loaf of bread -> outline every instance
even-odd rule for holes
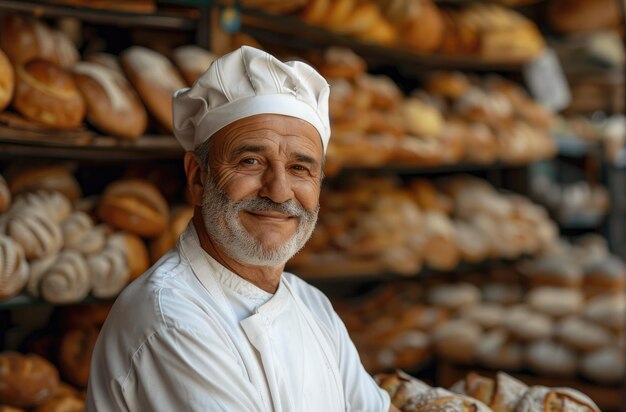
[[[30,272],[26,286],[26,291],[31,297],[38,298],[40,295],[40,286],[41,280],[58,259],[58,254],[51,254],[29,262]]]
[[[75,81],[86,103],[86,112],[87,120],[104,133],[132,140],[139,138],[145,131],[147,123],[147,115],[140,99],[125,77],[114,71],[94,63],[82,62],[72,66]]]
[[[365,73],[366,69],[365,61],[350,49],[337,47],[332,47],[327,49],[324,55],[324,63],[319,69],[321,74],[326,78],[340,78],[353,80]]]
[[[587,264],[584,269],[583,289],[586,296],[593,296],[605,293],[618,293],[626,289],[626,267],[624,263],[621,259],[612,256],[605,259],[596,259]]]
[[[595,323],[610,328],[615,331],[623,331],[626,320],[626,296],[622,293],[618,294],[608,294],[598,295],[588,301],[584,310],[584,314],[586,318]]]
[[[108,247],[117,249],[124,254],[130,272],[128,280],[129,281],[133,280],[145,272],[150,267],[150,260],[148,250],[143,240],[136,235],[126,232],[119,232],[109,237],[108,242]]]
[[[547,9],[547,15],[548,21],[552,28],[559,32],[567,34],[582,33],[588,33],[600,30],[615,29],[621,24],[620,19],[620,8],[618,3],[610,0],[597,0],[593,1],[577,0],[554,0],[549,2]]]
[[[112,54],[106,53],[93,53],[85,56],[84,61],[102,66],[114,71],[120,75],[124,76],[124,72],[119,62],[118,57]]]
[[[600,410],[594,402],[589,397],[578,391],[568,388],[550,388],[543,386],[532,386],[524,395],[517,408],[516,412],[552,411],[561,412],[573,411],[588,412],[600,412]]]
[[[54,61],[55,59],[55,46],[52,31],[43,23],[33,18],[15,14],[5,14],[0,25],[0,47],[7,55],[13,64],[17,66],[25,63],[34,58],[38,57]]]
[[[15,85],[15,78],[12,65],[11,64],[4,52],[0,48],[0,112],[4,110],[9,104],[12,99],[14,91]]]
[[[169,216],[169,208],[164,198],[157,188],[149,182],[136,179],[129,179],[114,182],[107,186],[102,195],[98,209],[98,217],[115,228],[124,230],[145,237],[156,237],[166,229]]]
[[[23,212],[15,212],[6,217],[0,224],[3,232],[10,237],[23,248],[25,255],[27,259],[37,259],[51,254],[55,254],[62,248],[63,242],[62,234],[59,225],[44,213],[34,212],[30,212],[27,210]]]
[[[38,406],[55,395],[59,382],[59,374],[55,367],[49,362],[40,356],[32,354],[28,355],[24,355],[14,352],[4,352],[0,354],[0,398],[3,402],[17,407],[28,408]]]
[[[548,338],[552,335],[553,329],[553,324],[550,318],[544,315],[535,312],[531,310],[525,305],[517,305],[508,310],[506,315],[505,324],[508,331],[516,338],[525,341],[534,341]]]
[[[61,227],[64,240],[64,248],[70,250],[75,250],[80,252],[85,255],[92,255],[98,253],[104,248],[106,241],[106,230],[103,226],[95,227],[91,218],[86,213],[79,211],[74,211],[63,223]]]
[[[609,331],[601,326],[577,316],[570,316],[559,321],[555,327],[555,336],[562,342],[572,349],[584,352],[588,352],[596,350],[609,345],[613,338]]]
[[[480,364],[493,369],[518,370],[522,369],[525,364],[525,355],[524,346],[518,341],[511,339],[510,335],[506,330],[498,328],[487,332],[483,334],[478,344],[476,355]]]
[[[463,412],[467,411],[488,412],[492,410],[479,400],[465,396],[453,393],[442,388],[432,388],[417,396],[410,399],[403,410],[405,412],[429,412],[448,411]]]
[[[431,387],[422,381],[411,376],[399,370],[395,372],[387,374],[378,374],[374,376],[376,383],[390,395],[392,404],[399,408],[403,409],[411,399],[431,389]]]
[[[150,251],[151,261],[155,262],[175,245],[178,238],[192,219],[194,211],[192,207],[184,206],[172,211],[169,221],[168,226],[164,232],[150,242]]]
[[[182,74],[189,87],[206,71],[217,56],[207,50],[194,45],[187,45],[176,48],[172,53],[172,57],[174,62]]]
[[[577,365],[576,352],[570,349],[564,345],[556,342],[546,340],[533,342],[529,344],[526,350],[526,358],[528,366],[539,374],[553,376],[572,376],[576,374]]]
[[[18,169],[14,169],[11,173],[7,173],[6,176],[10,191],[14,196],[20,193],[40,190],[58,192],[64,194],[72,203],[77,201],[81,196],[82,191],[76,179],[68,168],[64,166],[39,166],[35,167],[26,167]]]
[[[15,295],[20,292],[27,282],[29,277],[29,265],[25,258],[24,251],[21,245],[8,236],[0,235],[0,300],[6,299]]]
[[[63,335],[59,349],[59,363],[61,374],[68,382],[81,388],[86,388],[88,383],[90,363],[93,350],[99,333],[99,329],[93,328],[76,329],[69,331]]]
[[[622,347],[611,345],[606,347],[585,355],[581,360],[580,369],[584,376],[597,382],[605,384],[617,384],[623,381],[626,371],[626,364]]]
[[[92,284],[91,274],[86,260],[80,253],[73,251],[63,251],[57,260],[41,280],[40,289],[41,295],[45,300],[54,304],[62,304],[75,303],[84,299],[90,291]]]
[[[92,295],[99,298],[111,298],[117,296],[121,290],[125,287],[130,277],[130,269],[124,252],[116,248],[108,247],[99,253],[88,258],[88,263],[92,277]]]
[[[74,128],[81,125],[85,114],[85,103],[70,73],[54,63],[38,58],[36,58],[16,67],[17,83],[13,107],[21,114],[27,118],[54,128]]]
[[[138,46],[134,46],[121,53],[121,64],[129,80],[134,86],[151,114],[155,116],[161,125],[171,132],[173,128],[172,107],[172,96],[174,91],[185,87],[185,83],[171,62],[164,56],[152,50]]]
[[[473,322],[458,319],[449,322],[436,329],[433,334],[433,342],[437,355],[452,361],[465,364],[470,364],[474,362],[477,348],[482,334],[481,328]]]
[[[540,313],[545,314],[554,318],[559,318],[577,313],[583,308],[584,300],[582,293],[578,290],[573,290],[564,288],[544,287],[533,289],[526,297],[527,303],[533,309]]]
[[[490,407],[493,411],[508,412],[515,412],[518,405],[528,389],[528,386],[522,382],[503,372],[498,372],[495,379],[485,377],[473,372],[469,372],[465,378],[454,385],[451,389],[454,392],[469,396],[479,400]]]
[[[23,212],[28,212],[44,214],[57,224],[61,224],[70,216],[72,208],[70,201],[62,193],[42,190],[31,192],[23,193],[16,196],[11,210]]]

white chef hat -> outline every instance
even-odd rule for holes
[[[320,135],[325,154],[330,136],[328,105],[329,87],[324,78],[310,66],[298,61],[282,62],[266,52],[248,46],[244,46],[239,49],[215,60],[204,74],[189,88],[177,90],[173,97],[173,119],[175,136],[186,151],[190,151],[210,138],[215,132],[240,119],[259,114],[280,114],[303,119],[316,128]]]

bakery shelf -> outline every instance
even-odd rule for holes
[[[432,166],[419,166],[407,164],[403,165],[398,164],[396,165],[392,164],[376,167],[368,167],[344,166],[340,172],[353,172],[357,173],[371,171],[374,169],[382,172],[403,175],[410,175],[414,174],[419,175],[451,174],[456,173],[483,172],[505,170],[526,168],[531,164],[515,164],[509,163],[498,162],[490,164],[473,164],[463,163],[446,165]]]
[[[87,144],[76,144],[69,142],[28,141],[20,138],[0,137],[0,158],[16,159],[26,157],[54,159],[94,160],[109,161],[118,161],[160,159],[175,159],[182,158],[183,150],[175,139],[171,136],[151,136],[147,135],[134,142],[125,142],[112,137],[100,136],[95,137]]]
[[[22,1],[0,0],[0,10],[14,12],[19,12],[30,13],[38,17],[72,17],[93,23],[108,24],[124,27],[137,27],[156,28],[178,30],[195,30],[197,26],[196,16],[175,13],[167,14],[160,12],[153,14],[145,14],[117,11],[102,9],[73,7],[66,5],[44,3],[40,1]]]
[[[7,310],[15,308],[25,307],[40,306],[66,306],[79,304],[84,303],[109,302],[113,302],[115,298],[106,299],[102,299],[96,298],[90,295],[81,301],[79,302],[70,303],[66,305],[56,305],[41,299],[37,299],[25,294],[19,294],[4,301],[0,301],[0,310]]]
[[[623,411],[626,404],[626,392],[623,392],[620,384],[614,385],[609,385],[591,382],[581,377],[554,377],[542,376],[526,371],[515,372],[505,371],[530,386],[535,385],[539,385],[551,387],[570,387],[580,391],[594,400],[603,412],[614,412]],[[487,369],[473,365],[460,365],[441,360],[437,360],[437,375],[438,381],[441,386],[448,387],[465,377],[468,373],[473,371],[486,376],[493,376],[496,371]]]
[[[266,42],[283,46],[287,46],[297,49],[317,49],[321,47],[340,46],[350,48],[367,60],[370,66],[387,66],[391,65],[407,69],[411,72],[438,69],[480,71],[517,72],[521,70],[526,61],[502,61],[480,58],[476,56],[458,56],[435,54],[418,54],[399,47],[388,47],[359,41],[349,37],[337,34],[320,27],[310,25],[292,16],[271,14],[254,8],[242,8],[242,28],[262,43]]]

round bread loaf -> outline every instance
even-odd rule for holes
[[[85,298],[91,289],[92,281],[88,265],[85,259],[80,253],[73,251],[63,251],[57,260],[41,280],[40,289],[41,295],[45,300],[54,304],[66,304],[79,302]]]
[[[33,18],[17,14],[5,14],[0,25],[0,47],[7,55],[10,61],[16,66],[20,65],[38,57],[54,61],[55,59],[55,45],[52,31],[43,23]]]
[[[445,284],[438,286],[432,288],[428,295],[429,302],[437,306],[452,310],[457,310],[463,308],[469,308],[479,303],[481,298],[480,290],[474,285],[467,283],[459,283],[455,284]]]
[[[40,282],[43,277],[54,264],[58,258],[58,254],[52,254],[30,261],[30,274],[26,286],[26,290],[31,297],[38,298],[40,295]]]
[[[132,140],[139,138],[145,131],[147,124],[147,115],[141,101],[129,83],[123,76],[112,70],[94,63],[82,62],[72,66],[75,81],[85,101],[87,120],[104,133]]]
[[[157,188],[149,182],[137,179],[129,179],[114,182],[107,186],[102,195],[98,209],[98,217],[115,228],[124,230],[145,237],[156,237],[166,229],[169,216],[169,208],[164,198]]]
[[[71,75],[59,66],[53,63],[39,58],[36,58],[16,67],[17,83],[13,107],[24,116],[30,119],[55,128],[73,128],[81,125],[85,114],[85,103]]]
[[[572,316],[561,320],[556,324],[555,331],[555,336],[568,346],[573,349],[585,352],[592,351],[609,345],[613,339],[611,334],[603,327],[587,320],[576,316]]]
[[[121,290],[125,287],[130,277],[130,269],[124,252],[116,248],[108,247],[101,252],[88,258],[88,263],[92,277],[92,295],[98,298],[111,298],[117,296]]]
[[[59,364],[62,375],[68,382],[81,388],[86,388],[88,383],[90,362],[92,354],[99,332],[98,328],[93,328],[75,329],[65,333],[61,341],[59,349]]]
[[[320,69],[320,73],[326,78],[341,78],[353,80],[366,72],[366,65],[365,61],[351,50],[346,48],[332,47],[327,49],[324,55],[324,62]]]
[[[591,321],[610,328],[616,331],[623,331],[626,318],[626,295],[622,293],[618,294],[608,294],[598,295],[590,300],[584,310],[585,317]]]
[[[141,275],[149,268],[150,264],[148,249],[141,238],[131,233],[125,232],[119,232],[109,237],[108,242],[108,246],[119,250],[124,253],[130,272],[128,281],[130,281],[135,279]]]
[[[30,212],[43,214],[48,217],[56,223],[61,224],[70,216],[72,209],[70,202],[62,193],[42,190],[37,190],[39,191],[24,193],[17,195],[13,204],[13,209],[22,212]]]
[[[28,281],[29,277],[29,265],[25,258],[23,248],[11,238],[0,234],[0,300],[4,300],[15,295],[21,291]]]
[[[461,317],[467,319],[476,323],[486,330],[492,329],[504,325],[506,309],[501,305],[485,303],[480,303],[468,308],[460,313]]]
[[[572,376],[576,373],[577,365],[577,357],[576,352],[559,343],[548,341],[539,341],[531,343],[527,348],[526,359],[530,368],[538,373],[554,376]]]
[[[590,379],[605,384],[614,384],[622,382],[626,371],[626,365],[623,350],[617,346],[609,346],[585,355],[581,361],[580,369],[583,374]]]
[[[84,61],[100,65],[114,71],[120,75],[124,77],[124,72],[119,62],[119,59],[114,55],[106,53],[94,53],[89,55],[85,57]]]
[[[477,349],[477,357],[480,363],[490,368],[512,370],[518,370],[522,368],[524,364],[524,346],[518,342],[511,340],[506,330],[502,329],[495,329],[484,334],[479,341]]]
[[[61,166],[42,166],[38,167],[32,167],[15,170],[11,173],[7,173],[6,177],[8,182],[10,191],[14,195],[24,192],[28,192],[40,190],[56,192],[59,192],[66,196],[72,203],[76,202],[81,196],[81,189],[77,181],[68,168]]]
[[[192,207],[187,206],[183,206],[172,211],[168,225],[168,226],[164,232],[150,242],[150,251],[151,261],[155,262],[175,245],[177,240],[192,219],[194,211]]]
[[[28,355],[24,355],[14,352],[5,352],[0,355],[0,398],[5,403],[19,407],[26,408],[38,406],[54,396],[59,383],[59,377],[58,372],[52,364],[40,356],[32,354]]]
[[[182,74],[189,87],[206,71],[217,56],[205,49],[194,45],[187,45],[176,48],[172,53],[172,57],[174,62]]]
[[[582,294],[579,290],[575,290],[563,288],[545,287],[541,287],[533,290],[527,294],[526,299],[529,306],[535,310],[546,315],[557,318],[577,313],[583,308],[584,298]]]
[[[403,411],[408,412],[427,412],[450,411],[465,411],[488,412],[492,410],[479,400],[466,396],[454,393],[441,388],[432,388],[409,400]]]
[[[27,259],[37,259],[51,254],[55,254],[62,248],[63,244],[62,234],[59,225],[44,213],[35,213],[27,211],[11,213],[2,223],[3,232],[10,237],[22,247]]]
[[[15,78],[14,74],[13,69],[10,62],[4,53],[0,48],[0,111],[4,110],[9,104],[12,99],[14,91],[15,85]]]
[[[532,341],[549,338],[552,334],[553,330],[553,324],[550,318],[544,315],[532,311],[525,305],[516,305],[507,312],[505,323],[507,330],[516,338],[526,341]]]
[[[175,90],[184,88],[186,84],[171,62],[164,56],[152,50],[138,46],[134,46],[121,53],[121,64],[129,80],[135,87],[141,98],[152,115],[169,131],[173,131],[172,104],[172,96]]]
[[[82,239],[94,226],[92,219],[85,213],[80,211],[75,211],[62,223],[61,227],[64,243],[64,247],[67,249],[75,249],[79,246]]]
[[[459,319],[448,322],[435,330],[433,334],[433,344],[438,355],[444,358],[452,361],[466,364],[474,362],[476,350],[478,346],[481,336],[481,330],[479,326],[471,322]]]

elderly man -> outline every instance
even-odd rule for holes
[[[329,86],[315,70],[301,62],[283,63],[265,52],[245,46],[215,61],[190,89],[179,90],[173,98],[175,134],[186,151],[184,165],[196,215],[172,251],[122,293],[115,304],[101,332],[92,359],[87,411],[291,411],[295,412],[372,411],[396,411],[388,397],[365,371],[345,328],[323,293],[283,270],[285,263],[306,243],[316,224],[324,157],[330,135],[328,111]]]

